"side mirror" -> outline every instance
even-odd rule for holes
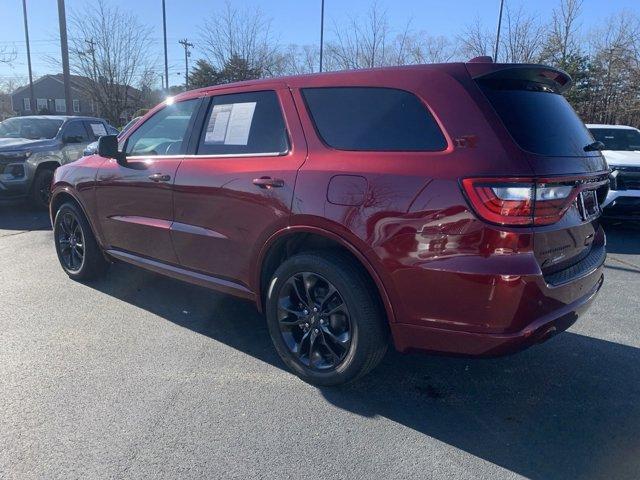
[[[105,135],[98,138],[98,154],[103,157],[116,159],[118,163],[123,166],[126,166],[126,157],[124,153],[118,150],[118,140],[116,135]]]

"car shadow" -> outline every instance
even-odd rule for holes
[[[359,381],[343,387],[318,389],[328,402],[339,408],[365,417],[384,417],[490,462],[532,479],[603,478],[640,478],[640,349],[568,332],[517,355],[494,359],[471,359],[389,353],[377,369]],[[122,264],[115,264],[105,280],[90,284],[93,288],[153,313],[164,319],[229,346],[276,367],[286,369],[272,347],[264,319],[251,303],[185,284]]]
[[[34,209],[28,206],[20,204],[21,205],[4,206],[0,206],[0,236],[7,231],[24,231],[51,230],[51,224],[47,211]]]

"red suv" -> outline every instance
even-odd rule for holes
[[[561,94],[571,82],[566,73],[546,66],[479,62],[362,70],[253,81],[188,91],[158,105],[121,138],[102,136],[97,153],[56,170],[50,207],[57,252],[64,270],[72,279],[83,280],[101,275],[111,260],[125,261],[172,277],[251,300],[265,313],[275,347],[286,364],[303,379],[321,385],[340,384],[365,374],[381,360],[390,341],[401,352],[422,351],[481,356],[506,354],[539,342],[569,327],[602,287],[606,240],[597,218],[609,184],[607,166],[588,131]]]

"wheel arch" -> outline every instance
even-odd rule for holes
[[[99,236],[95,225],[91,216],[87,214],[87,210],[83,204],[79,199],[71,187],[64,185],[66,186],[58,187],[52,194],[49,209],[51,224],[54,224],[56,213],[63,204],[67,202],[72,202],[79,208],[89,224],[92,230],[92,232],[98,243],[101,247],[101,240]]]
[[[315,251],[325,249],[340,249],[347,252],[363,269],[372,282],[389,323],[395,323],[395,315],[389,295],[381,277],[374,267],[372,261],[363,254],[357,247],[340,235],[324,228],[313,226],[291,226],[274,233],[264,244],[257,257],[254,280],[257,309],[263,313],[266,293],[271,276],[283,260],[294,254],[304,251]]]

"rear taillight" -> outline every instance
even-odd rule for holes
[[[520,226],[543,225],[551,224],[560,220],[578,194],[577,184],[573,182],[556,183],[534,179],[522,178],[468,178],[462,180],[463,190],[476,213],[485,220],[495,224]]]

